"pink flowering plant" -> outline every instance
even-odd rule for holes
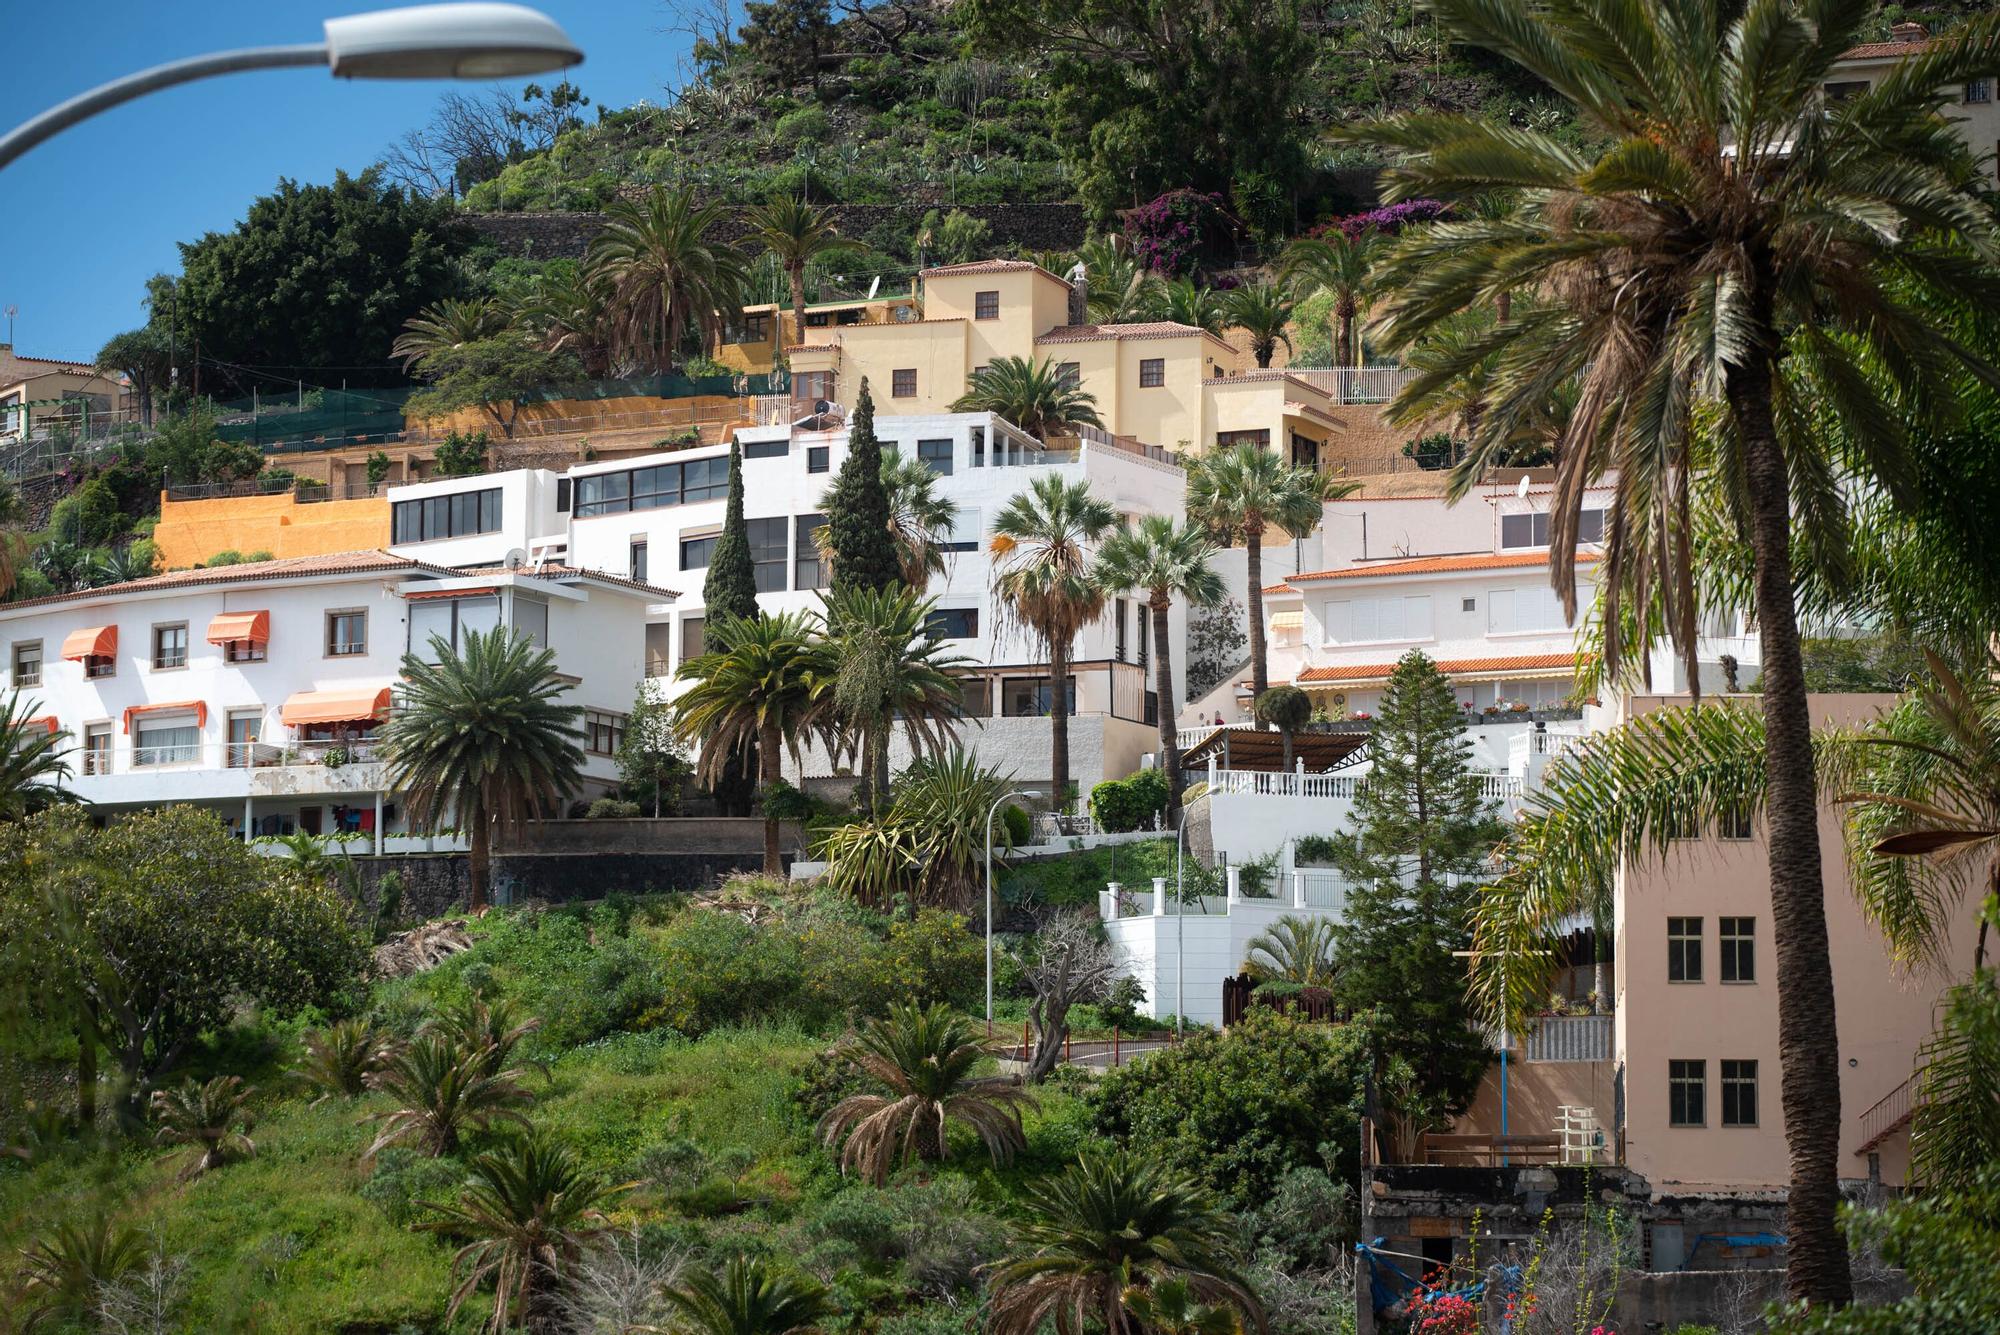
[[[1225,239],[1231,225],[1222,195],[1183,188],[1169,191],[1124,215],[1124,232],[1139,263],[1155,273],[1178,276],[1190,273],[1200,261]]]

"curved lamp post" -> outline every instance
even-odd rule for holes
[[[1035,799],[1042,797],[1041,791],[1032,789],[1006,793],[995,798],[987,811],[985,827],[985,1013],[988,1037],[991,1037],[993,1014],[993,907],[992,828],[993,817],[1000,804],[1014,798]]]
[[[251,48],[199,56],[165,64],[107,83],[56,106],[0,137],[0,169],[45,140],[99,112],[160,89],[225,73],[270,68],[326,66],[337,79],[494,79],[523,76],[565,68],[582,62],[583,54],[552,19],[521,5],[498,3],[426,4],[324,21],[324,42]]]

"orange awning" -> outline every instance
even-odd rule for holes
[[[59,723],[55,715],[33,717],[24,721],[24,727],[32,728],[38,726],[45,727],[48,733],[52,735],[59,731]]]
[[[247,642],[261,645],[269,643],[269,612],[265,610],[224,613],[216,617],[209,626],[206,637],[210,644],[224,644],[236,642]]]
[[[118,634],[116,625],[80,629],[72,632],[64,640],[62,655],[65,660],[80,661],[91,658],[115,657]]]
[[[207,706],[203,701],[179,701],[129,706],[123,711],[123,731],[130,733],[133,716],[150,713],[177,711],[191,711],[195,714],[198,728],[206,726]]]
[[[445,590],[422,590],[403,594],[406,601],[414,601],[467,598],[494,595],[499,591],[496,585]]]
[[[391,687],[357,687],[294,693],[282,706],[281,721],[285,726],[378,720],[388,712],[391,699]]]

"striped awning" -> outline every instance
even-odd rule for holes
[[[1295,609],[1271,613],[1270,625],[1273,630],[1299,630],[1303,628],[1304,620],[1304,611]]]
[[[367,686],[295,693],[286,700],[281,710],[281,721],[285,726],[378,720],[385,716],[390,706],[392,689],[388,686]]]
[[[263,645],[269,642],[269,612],[264,610],[223,613],[212,620],[208,628],[206,639],[211,645],[244,642]]]
[[[206,726],[207,706],[204,701],[177,701],[128,706],[123,712],[123,732],[130,733],[134,717],[143,714],[170,712],[194,712],[197,728]]]
[[[419,590],[403,594],[406,601],[420,601],[446,599],[460,599],[494,595],[499,591],[495,585],[443,590]]]
[[[64,659],[74,661],[115,656],[117,648],[118,630],[116,625],[96,627],[90,627],[72,631],[64,640],[62,655]]]

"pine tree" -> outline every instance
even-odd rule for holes
[[[1467,1023],[1466,961],[1451,954],[1470,944],[1470,912],[1490,854],[1505,832],[1471,765],[1471,744],[1454,690],[1429,657],[1413,650],[1396,665],[1385,690],[1371,745],[1372,767],[1359,783],[1349,830],[1334,837],[1334,862],[1352,886],[1340,935],[1338,992],[1352,1011],[1385,1011],[1394,1055],[1409,1061],[1424,1095],[1454,1114],[1468,1106],[1489,1059],[1485,1042]]]
[[[827,500],[833,560],[833,589],[887,590],[901,583],[900,566],[890,523],[892,513],[881,475],[881,449],[873,428],[874,411],[868,383],[864,377],[850,426],[848,451]]]
[[[716,625],[726,617],[754,619],[759,615],[754,564],[750,550],[744,504],[741,444],[731,443],[728,491],[723,527],[713,551],[703,588],[705,624]]]

